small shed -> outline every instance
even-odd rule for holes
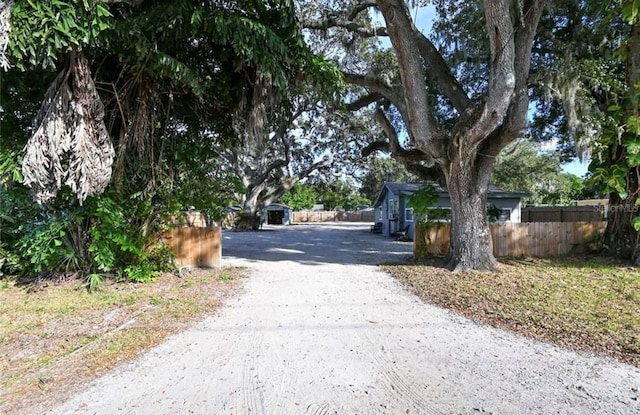
[[[374,204],[376,223],[382,223],[382,235],[391,236],[396,232],[407,228],[407,236],[413,239],[415,219],[413,213],[413,209],[407,206],[407,199],[410,195],[428,185],[432,185],[438,195],[438,200],[434,206],[447,210],[451,209],[450,197],[447,189],[435,183],[407,183],[385,182]],[[489,185],[486,203],[500,209],[500,215],[497,221],[512,222],[521,222],[522,198],[528,195],[527,193],[505,191],[493,185]]]
[[[289,225],[292,220],[293,212],[291,208],[283,204],[275,203],[268,205],[265,209],[267,213],[267,224],[285,225]]]

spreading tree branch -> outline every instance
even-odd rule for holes
[[[426,63],[429,69],[429,74],[436,83],[441,92],[447,97],[460,114],[471,105],[471,101],[456,78],[453,75],[448,65],[440,53],[430,40],[419,31],[417,29],[414,34],[420,54]]]
[[[428,157],[425,153],[418,149],[406,149],[400,144],[397,132],[394,127],[381,109],[379,107],[375,112],[375,119],[383,129],[389,140],[389,149],[394,156],[405,161],[411,160],[415,161],[428,159]]]
[[[381,94],[374,92],[363,96],[350,103],[346,105],[347,110],[352,111],[356,111],[367,106],[372,103],[376,102],[384,98]]]

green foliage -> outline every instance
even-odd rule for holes
[[[434,186],[429,184],[415,192],[407,198],[407,206],[413,209],[416,222],[425,225],[434,225],[439,226],[450,216],[450,211],[439,206],[435,206],[439,199],[439,197]]]
[[[230,281],[234,279],[233,273],[232,275],[231,273],[224,271],[222,271],[219,276],[219,279],[222,281]]]
[[[608,110],[608,122],[602,133],[599,144],[595,149],[599,152],[590,164],[589,169],[592,173],[587,184],[598,189],[600,194],[617,193],[622,200],[638,192],[635,187],[636,179],[629,176],[630,170],[640,167],[640,131],[637,124],[637,117],[627,115],[634,110],[630,108],[631,100],[627,98],[622,100],[622,105],[611,105]],[[635,98],[640,100],[640,91]]]
[[[235,214],[234,225],[234,230],[241,231],[252,230],[256,230],[260,229],[262,222],[260,215],[249,212],[241,211]]]
[[[413,209],[414,216],[426,219],[433,210],[434,206],[437,202],[439,197],[434,186],[430,185],[426,185],[426,186],[410,195],[407,199],[407,205]]]
[[[501,209],[500,209],[496,206],[493,204],[489,204],[487,207],[487,216],[490,222],[496,222],[499,218],[502,213]]]
[[[197,137],[186,135],[178,135],[165,143],[167,155],[163,165],[168,174],[160,179],[159,197],[171,201],[171,207],[167,206],[167,210],[174,214],[180,211],[184,211],[192,207],[199,211],[211,220],[218,221],[224,218],[224,208],[234,202],[234,195],[244,192],[244,184],[230,171],[223,168],[213,142]]]
[[[96,273],[92,274],[89,274],[85,279],[85,285],[87,289],[88,292],[93,293],[99,290],[100,289],[103,282],[103,277],[99,274],[94,274]]]
[[[153,265],[153,270],[161,272],[170,272],[175,271],[175,256],[169,247],[169,246],[163,243],[158,243],[151,248],[147,252],[147,256],[149,263]]]
[[[492,183],[501,188],[508,191],[526,192],[530,195],[523,201],[528,204],[568,204],[580,198],[585,187],[583,180],[574,175],[562,172],[560,161],[558,154],[539,151],[533,143],[526,141],[520,141],[507,146],[499,158],[492,175]]]
[[[356,206],[361,205],[369,205],[371,201],[359,194],[358,190],[353,182],[349,180],[341,178],[335,178],[327,183],[319,183],[314,185],[316,193],[318,196],[318,202],[324,205],[325,210],[343,210],[350,211],[355,210]]]
[[[89,246],[89,250],[93,255],[94,262],[99,270],[105,272],[111,271],[116,266],[116,257],[123,255],[126,257],[139,258],[144,257],[140,241],[128,231],[123,209],[108,197],[102,197],[93,201],[91,208],[93,226],[91,227],[90,232],[92,242]]]
[[[631,0],[623,3],[621,10],[621,15],[624,20],[630,25],[640,20],[640,0]]]
[[[372,201],[376,199],[383,186],[384,182],[415,182],[419,179],[407,171],[406,167],[391,158],[386,158],[370,157],[365,166],[365,173],[360,180],[361,184],[360,194]]]
[[[48,221],[30,224],[25,234],[17,244],[17,248],[23,258],[27,259],[28,263],[24,268],[24,272],[40,273],[53,270],[64,271],[72,270],[74,262],[74,253],[69,249],[67,241],[68,235],[67,230],[69,223],[69,219],[59,218],[52,218]]]
[[[317,196],[312,186],[297,182],[294,187],[288,191],[281,197],[280,201],[291,208],[295,211],[298,211],[312,208],[316,201]]]
[[[18,151],[9,151],[7,152],[0,150],[0,186],[5,188],[13,182],[22,182],[22,175],[20,167],[18,160]]]
[[[8,50],[10,58],[16,66],[24,70],[28,66],[54,69],[61,54],[73,50],[81,50],[88,46],[93,46],[101,32],[109,28],[111,14],[104,3],[98,0],[51,0],[45,1],[17,0],[12,8],[10,40]]]
[[[94,290],[90,281],[96,276],[115,275],[137,282],[151,281],[160,271],[173,270],[173,257],[167,247],[149,244],[149,238],[144,237],[136,220],[136,206],[125,208],[108,196],[88,199],[84,206],[65,205],[62,200],[58,200],[59,206],[47,212],[34,203],[27,192],[20,193],[21,186],[16,186],[7,191],[0,191],[0,209],[1,229],[0,250],[3,254],[0,263],[0,272],[7,273],[18,272],[29,277],[36,274],[78,273],[86,278],[90,290]],[[19,212],[14,219],[9,215]],[[70,194],[68,200],[73,200]]]

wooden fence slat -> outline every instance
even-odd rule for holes
[[[491,223],[490,228],[495,257],[508,256],[553,257],[571,254],[576,249],[583,250],[595,241],[604,230],[607,222],[596,221],[598,222],[563,222]],[[443,255],[447,253],[450,245],[450,224],[440,224],[436,226],[425,227],[421,225],[416,226],[414,241],[414,255],[419,258],[430,255]]]
[[[177,227],[168,231],[163,234],[164,239],[176,258],[176,263],[181,266],[190,266],[210,268],[215,268],[220,267],[221,255],[221,228],[217,227],[213,228],[197,227]]]
[[[297,211],[292,213],[292,223],[323,222],[346,221],[351,222],[369,222],[373,223],[375,219],[375,211],[354,211],[348,212],[344,211],[321,211],[317,212],[301,211]]]
[[[521,222],[583,222],[604,221],[604,211],[597,206],[549,206],[547,207],[525,207],[521,209]]]

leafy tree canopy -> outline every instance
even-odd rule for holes
[[[280,200],[284,204],[290,207],[295,211],[311,209],[316,203],[317,197],[313,187],[309,185],[298,182],[295,186],[284,194]]]
[[[492,183],[505,190],[530,193],[523,201],[528,204],[568,204],[580,198],[585,186],[583,180],[574,175],[562,172],[559,154],[552,152],[541,152],[531,141],[520,141],[511,144],[505,148],[499,158],[492,176]]]

